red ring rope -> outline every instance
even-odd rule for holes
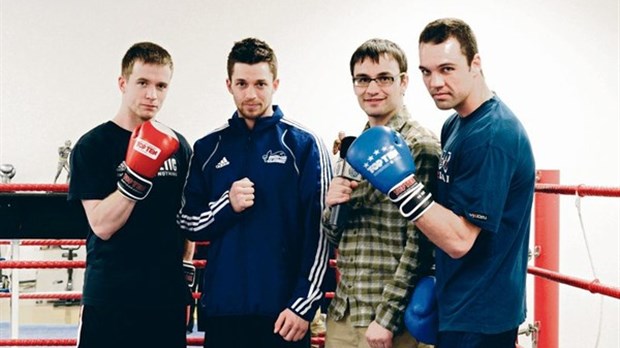
[[[542,268],[536,267],[528,267],[528,273],[557,282],[588,290],[593,293],[599,293],[620,299],[620,288],[600,284],[598,279],[588,281],[565,275]],[[547,193],[586,196],[597,196],[620,197],[620,188],[614,187],[601,187],[581,185],[571,186],[552,184],[536,184],[535,191],[539,193]],[[4,268],[85,268],[85,261],[1,261],[0,270]],[[69,186],[65,184],[0,184],[0,192],[32,191],[55,192],[67,192]],[[8,339],[10,340],[0,339],[0,346],[35,346],[39,345],[60,346],[75,346],[76,339]],[[41,240],[39,241],[21,241],[19,245],[85,245],[83,240]],[[42,298],[75,299],[82,298],[80,293],[48,294],[38,293],[40,294],[22,294],[19,298]],[[200,338],[187,338],[188,345],[202,345],[204,340]],[[313,344],[324,345],[324,338],[319,337],[311,339]],[[197,267],[203,267],[207,264],[205,260],[193,261]],[[336,260],[329,260],[330,267],[336,267]],[[333,297],[333,293],[325,293],[326,298]],[[10,296],[0,293],[0,298]],[[200,294],[195,292],[193,297],[197,298]],[[7,244],[3,240],[0,244]]]
[[[65,338],[61,339],[0,339],[0,346],[71,346],[75,347],[77,343],[77,339],[69,338]],[[203,346],[204,342],[204,338],[200,337],[187,337],[187,346]],[[311,337],[311,343],[318,345],[323,346],[325,341],[324,337]]]
[[[22,293],[19,295],[19,299],[49,299],[72,300],[78,300],[82,298],[82,294],[79,292],[62,292],[58,293],[48,292],[41,292],[39,293]],[[332,299],[334,296],[334,292],[325,292],[324,296],[327,299]],[[0,298],[8,298],[12,297],[10,292],[0,293]],[[199,299],[201,296],[201,292],[193,292],[191,296],[195,299]]]
[[[21,191],[26,192],[33,191],[56,192],[68,192],[68,184],[0,184],[0,192],[8,192]]]
[[[536,184],[535,186],[536,192],[545,193],[566,194],[584,196],[597,196],[620,197],[620,188],[614,187],[606,187],[581,185],[573,186],[550,184]],[[0,184],[0,192],[10,192],[21,191],[25,192],[32,191],[57,192],[68,192],[68,184],[8,184]]]
[[[86,241],[82,239],[49,239],[44,240],[21,240],[19,243],[20,246],[60,246],[69,245],[78,246],[85,245]],[[10,244],[10,240],[0,240],[0,245],[5,245]]]
[[[0,269],[32,269],[36,268],[41,269],[74,268],[85,268],[86,262],[81,260],[71,261],[15,261],[5,260],[0,262]],[[191,263],[198,268],[204,268],[206,264],[206,260],[195,260]]]
[[[586,196],[597,196],[616,197],[620,197],[620,188],[614,187],[605,187],[591,186],[581,185],[573,186],[550,184],[536,184],[536,193],[549,193],[558,194]]]
[[[528,269],[528,273],[551,280],[583,289],[588,290],[592,293],[597,293],[620,299],[620,288],[601,284],[597,278],[591,281],[584,280],[571,276],[565,275],[542,268],[530,266]]]

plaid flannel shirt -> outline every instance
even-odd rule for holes
[[[337,262],[340,278],[335,294],[327,313],[335,320],[341,320],[345,315],[348,303],[351,323],[356,327],[366,327],[374,320],[382,326],[396,333],[403,329],[403,313],[413,289],[420,278],[434,272],[434,245],[408,220],[401,216],[397,206],[390,201],[387,196],[370,186],[367,180],[363,180],[353,192],[349,203],[351,208],[346,226],[338,230],[329,229],[330,208],[325,209],[322,220],[329,240],[338,248]],[[434,193],[440,150],[440,145],[436,136],[411,118],[404,108],[401,113],[391,118],[387,125],[400,133],[407,142],[415,161],[417,179],[426,185],[427,189]]]

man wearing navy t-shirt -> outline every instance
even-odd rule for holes
[[[514,348],[519,326],[526,318],[525,288],[531,212],[535,179],[535,163],[530,143],[525,130],[515,115],[486,85],[474,34],[469,26],[461,20],[448,18],[429,22],[419,37],[420,68],[424,82],[437,107],[442,110],[454,109],[455,113],[446,120],[441,131],[442,155],[438,165],[436,195],[432,194],[416,176],[416,166],[411,155],[402,145],[402,139],[388,129],[376,127],[362,133],[348,149],[347,160],[358,172],[397,204],[402,215],[412,221],[436,246],[436,296],[438,304],[439,327],[436,348]],[[426,317],[414,312],[408,323],[418,331],[433,330]],[[382,149],[389,150],[383,157],[373,156]]]
[[[437,348],[514,347],[519,326],[526,318],[525,286],[531,213],[535,179],[535,163],[529,139],[521,123],[508,107],[487,87],[481,67],[481,61],[474,34],[467,24],[457,19],[440,19],[428,24],[421,34],[419,41],[420,68],[424,82],[437,107],[443,110],[452,109],[456,112],[445,121],[441,133],[442,155],[438,170],[438,186],[434,204],[414,222],[438,247],[436,255],[437,291],[439,310],[439,331]]]

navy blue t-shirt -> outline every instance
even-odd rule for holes
[[[437,285],[441,331],[461,331],[491,334],[514,329],[525,320],[526,312],[525,287],[531,212],[535,180],[535,163],[530,143],[525,130],[514,113],[495,95],[465,119],[453,114],[444,124],[441,135],[442,153],[438,173],[436,201],[481,228],[481,232],[470,251],[460,259],[454,259],[438,248],[436,255]]]

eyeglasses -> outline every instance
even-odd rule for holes
[[[378,86],[383,87],[387,87],[392,85],[397,77],[400,77],[405,74],[404,72],[395,76],[387,75],[381,75],[374,78],[371,78],[367,76],[363,76],[355,77],[352,79],[354,87],[361,87],[365,88],[369,86],[372,81],[376,82]]]

